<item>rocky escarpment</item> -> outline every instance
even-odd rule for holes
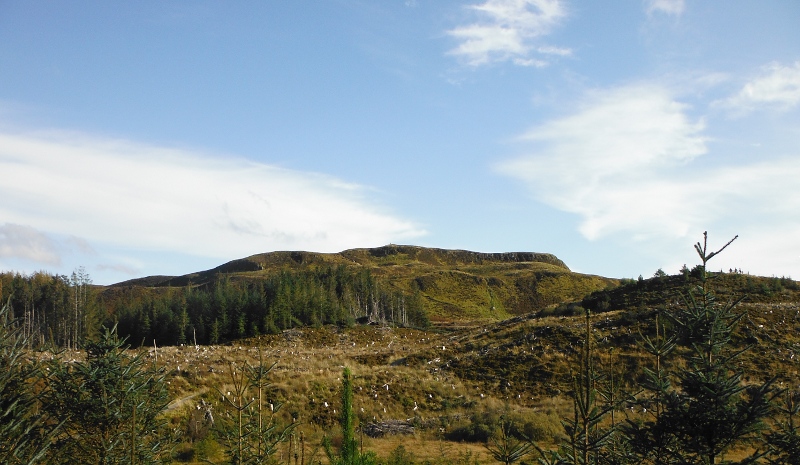
[[[478,265],[490,262],[508,263],[539,262],[558,266],[569,272],[568,266],[554,255],[547,253],[523,252],[486,253],[463,250],[455,250],[391,244],[382,247],[363,249],[352,249],[341,252],[341,255],[359,262],[372,259],[394,259],[398,261],[419,262],[431,265],[440,266]]]

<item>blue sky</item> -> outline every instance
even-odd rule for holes
[[[711,263],[713,269],[737,268],[764,275],[800,277],[800,22],[800,3],[793,0],[705,2],[689,0],[573,1],[563,0],[348,0],[271,2],[142,1],[18,2],[0,0],[0,270],[69,272],[83,265],[96,283],[107,284],[145,275],[189,273],[260,252],[291,250],[330,252],[395,243],[491,252],[530,251],[555,253],[575,271],[614,277],[651,276],[659,267],[670,273],[697,262],[691,245],[708,229],[712,248],[739,234],[735,244]]]

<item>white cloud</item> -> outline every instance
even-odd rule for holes
[[[112,264],[98,264],[97,269],[103,272],[112,272],[125,275],[132,276],[136,276],[141,270],[141,268],[137,266],[131,266],[123,264],[117,263]]]
[[[645,0],[647,14],[652,14],[658,12],[670,15],[679,16],[685,11],[685,0]]]
[[[625,197],[631,193],[619,190],[623,186],[632,186],[636,191],[635,198],[649,197],[654,204],[664,204],[664,190],[672,187],[658,184],[657,173],[672,169],[706,152],[704,141],[699,134],[703,124],[689,121],[683,113],[684,106],[672,100],[664,89],[648,86],[633,86],[597,93],[590,98],[590,102],[573,115],[535,128],[522,137],[539,145],[535,154],[506,162],[498,167],[501,172],[527,181],[538,198],[554,207],[582,215],[581,232],[588,238],[595,238],[605,234],[634,226],[631,222],[638,219],[630,214]],[[663,225],[662,216],[648,209],[637,215],[647,215],[652,228],[670,227],[684,230],[686,221]],[[672,210],[681,206],[661,205]]]
[[[800,60],[789,66],[785,66],[775,63],[765,67],[760,75],[744,85],[742,89],[735,95],[720,103],[740,113],[745,113],[760,107],[771,107],[783,110],[787,110],[800,104]]]
[[[424,235],[424,231],[413,224],[383,211],[366,197],[367,189],[321,174],[298,172],[245,160],[68,133],[26,134],[0,133],[0,217],[12,224],[3,230],[0,253],[52,264],[56,259],[55,246],[48,247],[45,234],[73,237],[64,243],[82,253],[107,247],[130,250],[165,251],[200,257],[231,259],[271,250],[300,249],[324,252],[333,252],[356,246],[379,245]]]
[[[56,243],[45,234],[29,226],[10,223],[6,223],[0,226],[0,258],[23,259],[49,265],[59,265],[61,260]]]
[[[459,45],[448,53],[461,57],[471,66],[479,66],[493,62],[509,60],[518,65],[539,67],[547,65],[547,61],[531,57],[534,53],[563,56],[571,54],[570,49],[548,46],[534,47],[535,39],[546,34],[567,15],[562,0],[488,0],[484,3],[467,7],[479,14],[480,21],[452,29],[446,32],[459,41]]]
[[[550,55],[563,56],[568,56],[572,55],[572,50],[570,49],[558,47],[550,46],[537,47],[537,51],[542,54]]]
[[[590,94],[586,104],[570,116],[535,127],[522,137],[536,145],[531,154],[497,165],[498,172],[525,181],[537,199],[555,208],[580,216],[579,231],[590,240],[612,236],[628,238],[643,244],[660,244],[695,239],[704,230],[731,229],[746,239],[738,254],[725,254],[741,261],[733,265],[720,264],[725,268],[737,266],[765,274],[796,274],[800,268],[800,244],[792,234],[800,229],[800,191],[796,187],[800,174],[800,156],[785,156],[742,165],[714,166],[714,162],[725,162],[718,158],[704,161],[701,169],[697,159],[708,152],[702,123],[690,120],[686,114],[688,107],[674,100],[668,91],[656,86],[629,86]]]

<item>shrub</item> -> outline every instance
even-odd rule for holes
[[[540,313],[540,316],[544,317],[547,316],[566,316],[568,317],[582,315],[585,311],[581,304],[574,302],[568,303],[563,303],[553,308],[553,307],[543,309]]]
[[[48,367],[51,374],[46,381],[47,385],[43,398],[44,410],[64,424],[64,431],[57,436],[47,463],[93,464],[103,463],[164,463],[170,461],[176,438],[162,414],[168,402],[168,397],[163,373],[146,365],[140,354],[132,357],[126,354],[125,340],[118,337],[115,328],[105,328],[98,341],[86,344],[86,360],[67,364],[55,359]]]
[[[536,412],[525,417],[524,421],[521,425],[521,430],[517,435],[536,442],[547,442],[555,440],[560,434],[562,430],[561,421],[559,417],[553,413],[549,414]]]
[[[415,461],[414,455],[406,450],[402,444],[396,447],[390,454],[386,461],[386,465],[413,465]]]
[[[27,342],[20,330],[9,318],[11,311],[10,304],[6,303],[0,310],[0,463],[6,464],[31,463],[35,461],[45,453],[48,447],[50,436],[58,430],[46,427],[46,417],[37,413],[39,406],[34,392],[31,386],[32,380],[41,376],[38,365],[24,358],[24,347]]]
[[[483,443],[488,441],[493,435],[499,426],[500,416],[497,412],[485,410],[471,415],[468,423],[456,427],[445,435],[446,439],[459,442],[478,442]]]

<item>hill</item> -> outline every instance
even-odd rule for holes
[[[109,286],[103,293],[108,302],[115,302],[120,294],[129,299],[139,289],[143,294],[158,289],[209,286],[223,278],[236,282],[254,282],[267,280],[281,274],[325,273],[340,270],[352,275],[367,272],[381,290],[407,296],[418,295],[427,317],[433,321],[492,319],[496,320],[537,310],[566,300],[577,299],[591,292],[616,286],[619,280],[571,272],[565,263],[552,254],[527,252],[501,253],[487,253],[396,245],[388,245],[383,247],[355,249],[330,254],[294,251],[264,253],[229,262],[212,269],[181,276],[154,276],[136,279]]]

